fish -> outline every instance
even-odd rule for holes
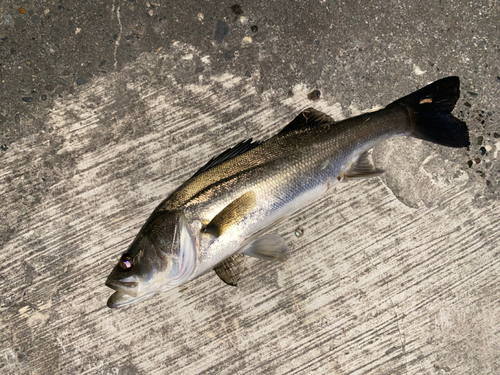
[[[104,284],[114,290],[106,304],[111,308],[126,306],[158,293],[172,289],[212,270],[228,285],[237,286],[245,270],[245,261],[248,256],[275,261],[285,261],[291,255],[288,246],[280,234],[268,232],[288,216],[309,204],[338,183],[380,176],[384,171],[375,166],[371,151],[377,143],[395,136],[410,136],[447,147],[461,148],[470,146],[467,124],[451,114],[460,95],[460,81],[457,76],[443,78],[389,104],[385,108],[336,122],[330,116],[313,108],[306,108],[278,133],[265,141],[243,141],[210,160],[156,207],[126,251],[122,254]]]

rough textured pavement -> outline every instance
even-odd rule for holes
[[[390,1],[284,1],[248,2],[110,0],[106,1],[0,1],[0,373],[5,374],[414,374],[500,374],[500,198],[500,98],[500,5],[498,1]],[[111,290],[104,286],[105,277],[154,207],[210,158],[245,138],[264,139],[275,133],[303,109],[312,105],[339,120],[381,106],[448,74],[461,76],[462,96],[454,113],[470,125],[471,149],[453,150],[412,139],[398,138],[379,145],[374,154],[378,166],[388,171],[383,177],[341,185],[276,228],[292,249],[292,258],[283,265],[251,260],[238,288],[226,286],[212,272],[181,287],[116,311],[105,307]]]

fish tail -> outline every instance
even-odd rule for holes
[[[460,95],[460,82],[458,77],[453,76],[441,79],[421,89],[390,104],[388,107],[399,105],[406,105],[410,112],[412,119],[410,122],[410,132],[412,136],[431,142],[446,146],[455,148],[466,147],[470,145],[468,128],[466,124],[452,115],[451,113]]]

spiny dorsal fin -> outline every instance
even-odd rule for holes
[[[362,179],[376,176],[381,175],[384,171],[376,168],[373,161],[372,154],[373,149],[363,152],[351,166],[346,170],[345,175],[346,179]]]
[[[198,175],[202,173],[215,166],[246,152],[258,146],[262,141],[258,141],[252,142],[252,138],[241,142],[234,146],[235,147],[230,148],[219,155],[212,158],[193,175],[193,177]]]
[[[304,110],[291,122],[281,130],[278,134],[281,134],[300,129],[308,127],[312,127],[318,125],[325,125],[334,123],[334,119],[322,112],[311,107]]]
[[[219,237],[230,227],[238,223],[254,208],[256,201],[256,195],[254,191],[249,191],[232,202],[216,215],[202,231],[215,237]]]
[[[222,262],[217,265],[214,269],[215,273],[219,276],[219,278],[227,284],[233,286],[237,286],[237,283],[242,276],[245,269],[245,263],[246,259],[245,255],[240,253],[236,253]]]

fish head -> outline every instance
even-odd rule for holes
[[[130,246],[113,269],[105,284],[116,291],[108,300],[107,305],[112,308],[128,305],[159,292],[173,288],[187,281],[193,274],[196,268],[197,258],[197,239],[194,235],[182,211],[166,211],[162,212],[154,212],[140,231]]]

